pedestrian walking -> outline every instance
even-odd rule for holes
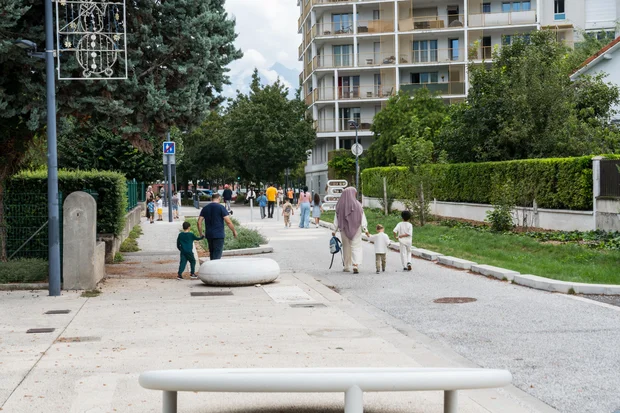
[[[156,200],[157,207],[158,221],[163,221],[163,201],[161,197],[157,196],[157,202]]]
[[[266,195],[268,203],[268,218],[273,218],[273,214],[277,196],[277,189],[272,185],[274,184],[270,184],[266,191]]]
[[[177,237],[177,248],[180,252],[180,264],[177,276],[177,280],[184,280],[182,275],[189,261],[190,265],[190,279],[197,279],[195,272],[196,261],[193,250],[194,242],[195,241],[204,239],[204,237],[197,237],[190,231],[191,225],[189,222],[184,222],[182,226],[183,230]]]
[[[149,211],[149,210],[148,206],[150,202],[154,201],[155,197],[152,187],[153,186],[148,186],[147,190],[145,194],[146,206],[147,204],[146,213],[146,218],[151,221],[152,216],[154,213],[153,211]]]
[[[290,188],[288,188],[287,193],[287,197],[289,201],[289,202],[294,203],[294,193],[292,189]]]
[[[220,194],[214,193],[212,197],[212,202],[208,203],[201,211],[198,221],[198,230],[199,234],[207,239],[209,248],[210,260],[220,260],[223,252],[225,235],[224,224],[228,226],[232,232],[234,237],[237,238],[237,233],[228,212],[224,206],[220,204]],[[205,225],[205,232],[202,231],[202,225],[203,221]]]
[[[281,186],[279,186],[277,191],[278,203],[279,205],[283,205],[284,201],[284,191]]]
[[[356,199],[357,193],[356,189],[352,187],[348,187],[343,192],[336,206],[336,213],[334,219],[334,225],[336,229],[333,233],[334,236],[336,231],[340,231],[342,236],[342,246],[344,262],[344,272],[350,272],[352,267],[354,273],[359,273],[359,266],[361,265],[363,256],[362,249],[362,233],[367,232],[367,221],[361,203]]]
[[[300,214],[300,221],[299,228],[309,228],[310,209],[311,201],[312,201],[310,191],[309,193],[307,185],[299,195],[297,208],[301,209]]]
[[[315,222],[315,225],[318,229],[321,215],[322,210],[323,212],[322,203],[320,197],[318,193],[314,193],[313,201],[311,205],[312,209],[312,216]]]
[[[282,215],[284,219],[285,228],[290,228],[291,226],[291,215],[294,215],[294,212],[293,207],[290,201],[290,199],[286,199],[284,205],[283,203],[283,208]]]
[[[254,201],[252,203],[253,206],[255,203],[256,197],[256,193],[251,187],[248,191],[246,199],[246,202]]]
[[[179,219],[179,211],[180,197],[178,192],[174,192],[171,202],[173,213],[173,218],[175,219]]]
[[[411,258],[412,239],[413,229],[411,222],[410,224],[411,215],[410,211],[403,211],[401,214],[402,221],[394,228],[393,232],[400,245],[400,249],[401,263],[404,271],[412,271]]]
[[[384,229],[383,225],[379,224],[376,227],[377,234],[372,235],[368,232],[365,233],[369,238],[370,242],[374,243],[375,258],[376,268],[376,273],[379,274],[381,269],[381,271],[385,272],[386,266],[386,258],[390,243],[390,240],[388,235],[384,233]]]
[[[233,193],[228,184],[226,184],[224,188],[225,188],[222,195],[224,201],[226,210],[230,212],[231,210],[231,204]]]
[[[149,214],[149,220],[152,225],[154,223],[154,219],[155,211],[156,207],[154,199],[151,199],[147,205],[147,211]]]
[[[267,198],[262,191],[260,194],[257,200],[260,209],[261,219],[263,219],[267,216],[265,211],[268,204]]]

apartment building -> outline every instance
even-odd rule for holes
[[[448,103],[465,100],[468,87],[468,61],[480,63],[491,58],[493,50],[511,42],[514,37],[545,27],[556,31],[560,40],[574,43],[577,29],[614,31],[620,8],[618,0],[297,0],[300,11],[298,26],[302,39],[299,49],[299,58],[304,64],[299,80],[317,131],[316,144],[308,158],[306,169],[307,186],[323,194],[327,179],[328,153],[335,149],[350,149],[355,140],[355,129],[351,121],[358,126],[359,141],[366,149],[373,142],[373,135],[370,131],[374,116],[382,109],[389,98],[399,90],[413,93],[423,87],[433,91]]]

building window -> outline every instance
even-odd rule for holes
[[[353,13],[347,14],[332,14],[332,27],[335,34],[349,33],[353,33]]]
[[[414,84],[438,83],[438,72],[425,72],[421,73],[411,73],[411,83]]]
[[[333,62],[335,67],[348,67],[352,66],[353,45],[340,45],[338,46],[333,46]]]
[[[505,35],[503,36],[502,37],[502,45],[511,45],[512,43],[512,36],[510,35]]]
[[[503,2],[502,5],[502,12],[506,13],[509,12],[530,11],[531,9],[531,2],[529,1],[515,1],[511,2]]]
[[[426,40],[422,41],[413,41],[413,63],[426,62],[437,62],[438,60],[437,46],[438,42],[437,40]]]
[[[355,130],[355,128],[349,125],[349,120],[354,120],[359,126],[361,122],[361,108],[340,108],[340,130],[343,131],[351,130]],[[350,147],[348,148],[345,147],[345,149],[350,149]]]
[[[502,3],[502,12],[505,13],[510,12],[511,10],[511,3],[509,2],[506,2]]]
[[[491,3],[482,3],[482,13],[491,13]]]
[[[458,61],[459,59],[459,40],[458,38],[456,39],[450,39],[448,40],[449,46],[449,56],[451,61]]]
[[[380,20],[380,10],[373,10],[373,20]]]
[[[564,20],[566,19],[565,8],[565,0],[554,0],[554,20]]]

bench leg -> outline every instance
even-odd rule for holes
[[[163,413],[177,413],[177,392],[173,391],[163,391]]]
[[[457,409],[458,397],[457,391],[445,391],[444,394],[444,413],[457,413]]]
[[[359,387],[355,386],[348,389],[345,393],[345,413],[363,413],[363,392]]]

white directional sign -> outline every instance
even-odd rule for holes
[[[324,198],[323,209],[327,211],[331,210],[335,210],[336,205],[342,193],[349,183],[345,180],[329,180],[327,184],[328,185],[327,194]]]
[[[354,156],[361,156],[363,152],[363,147],[361,144],[357,143],[355,144],[353,144],[351,150]]]

